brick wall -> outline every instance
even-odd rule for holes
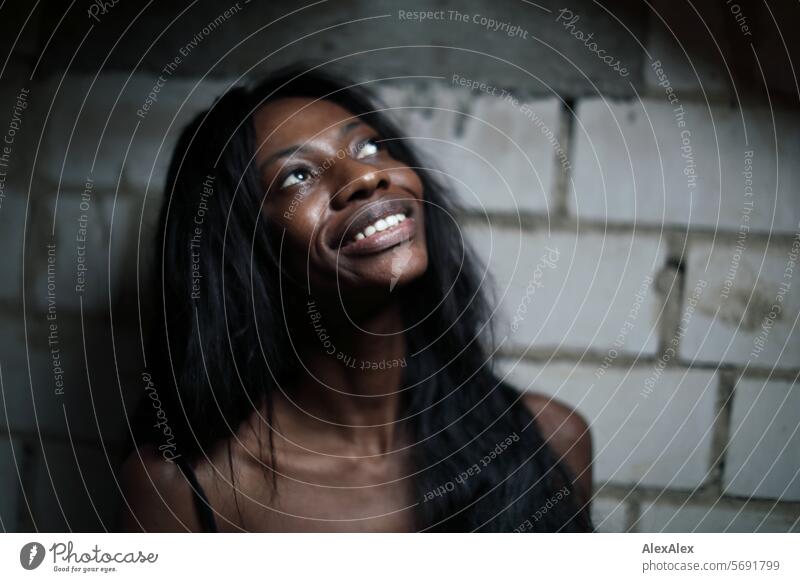
[[[399,18],[400,2],[348,2],[347,20],[333,3],[319,7],[290,34],[274,26],[256,51],[257,29],[283,14],[278,7],[244,5],[189,54],[161,87],[151,109],[141,112],[165,65],[229,4],[211,2],[183,15],[145,12],[123,2],[91,21],[86,6],[68,13],[46,1],[31,15],[27,3],[10,3],[0,22],[16,24],[2,41],[15,53],[1,72],[0,134],[15,129],[0,204],[0,235],[4,272],[0,280],[0,527],[6,530],[95,530],[111,527],[120,496],[115,474],[128,430],[126,418],[142,394],[139,313],[148,313],[136,290],[147,290],[147,252],[171,147],[182,124],[238,78],[296,58],[354,54],[351,64],[367,78],[383,78],[374,87],[415,143],[449,176],[467,208],[459,220],[488,266],[487,285],[495,291],[502,371],[519,389],[543,391],[578,408],[590,422],[594,441],[595,515],[600,531],[800,531],[800,363],[798,246],[800,242],[800,94],[786,54],[797,56],[797,40],[776,34],[776,25],[795,17],[790,6],[766,10],[753,2],[739,2],[751,33],[747,36],[725,3],[694,10],[663,1],[614,11],[590,2],[573,2],[574,28],[590,34],[628,69],[624,77],[602,62],[557,19],[562,4],[478,2],[460,14],[489,16],[523,28],[529,38],[511,37],[469,21],[413,22]],[[281,53],[280,45],[307,32],[317,36]],[[464,79],[486,85],[470,91]],[[344,22],[370,17],[369,25]],[[402,47],[435,44],[445,48]]]

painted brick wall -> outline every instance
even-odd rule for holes
[[[9,129],[16,106],[21,127],[13,142],[0,204],[0,244],[4,254],[0,288],[0,527],[6,530],[93,530],[111,528],[120,499],[115,474],[128,430],[125,418],[142,394],[138,317],[148,309],[137,301],[136,285],[146,285],[147,253],[170,151],[181,126],[253,65],[257,71],[298,57],[366,51],[354,61],[367,78],[399,77],[375,83],[376,90],[414,142],[449,177],[465,206],[460,222],[485,262],[496,301],[501,370],[519,389],[541,391],[576,407],[590,421],[594,441],[595,517],[600,531],[800,531],[800,333],[800,266],[800,92],[784,62],[798,42],[775,43],[774,23],[792,15],[741,2],[754,33],[745,36],[724,4],[694,14],[661,1],[613,13],[586,1],[572,4],[581,26],[629,68],[625,78],[600,62],[556,20],[561,5],[476,2],[468,14],[489,14],[527,29],[531,39],[509,39],[476,26],[399,20],[397,2],[348,2],[348,18],[380,16],[364,35],[323,35],[308,54],[289,51],[266,63],[236,41],[280,13],[274,6],[247,7],[252,16],[230,19],[167,79],[150,111],[138,115],[166,62],[226,4],[198,9],[172,28],[166,15],[144,14],[143,22],[165,36],[149,47],[145,33],[113,46],[135,14],[122,2],[94,24],[87,51],[76,47],[88,24],[84,9],[66,16],[47,2],[30,16],[23,2],[6,8],[21,34],[0,83],[0,134]],[[382,49],[432,39],[453,49]],[[327,5],[313,14],[319,27],[343,20]],[[483,82],[499,90],[468,90],[458,78]]]

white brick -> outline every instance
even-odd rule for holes
[[[748,108],[741,115],[738,109],[716,105],[710,110],[705,106],[684,103],[686,128],[677,127],[672,106],[664,99],[646,99],[642,101],[616,103],[597,98],[580,101],[577,112],[574,181],[570,201],[572,213],[581,219],[633,222],[659,225],[664,223],[739,230],[746,202],[754,202],[748,225],[756,231],[793,232],[800,221],[800,166],[793,161],[800,158],[800,112],[776,108],[774,123],[769,108]],[[688,129],[696,168],[696,188],[690,189],[685,173],[686,161],[682,156],[681,133]],[[754,150],[752,166],[753,197],[745,198],[745,150]],[[746,124],[749,146],[744,139],[743,117]]]
[[[471,194],[460,188],[462,195],[470,206],[491,210],[552,212],[552,206],[547,202],[554,186],[556,150],[552,143],[566,151],[566,144],[559,142],[559,107],[556,99],[523,103],[517,105],[492,97],[479,97],[473,101],[472,116],[464,119],[463,135],[456,138],[447,158],[447,171],[455,178],[464,181]]]
[[[568,148],[560,139],[561,126],[559,102],[556,98],[513,103],[500,97],[500,89],[496,90],[497,96],[471,93],[465,89],[437,88],[422,96],[415,93],[413,88],[401,89],[395,86],[383,89],[381,95],[395,110],[405,132],[412,138],[411,142],[430,157],[431,162],[444,172],[444,177],[453,184],[466,207],[482,210],[551,212],[549,198],[554,187],[557,152]]]
[[[594,447],[594,481],[680,489],[695,488],[708,477],[711,455],[712,427],[717,382],[713,371],[697,371],[665,370],[650,394],[646,398],[640,394],[653,367],[641,366],[628,371],[611,369],[597,379],[594,366],[564,364],[536,365],[524,362],[504,360],[501,367],[511,371],[510,380],[519,388],[546,393],[576,408],[590,424]]]
[[[736,384],[730,428],[730,440],[726,455],[725,468],[723,480],[726,494],[775,498],[790,501],[800,501],[800,407],[800,387],[789,382],[743,379]]]
[[[132,75],[109,73],[100,76],[93,85],[90,75],[68,75],[58,90],[59,78],[52,78],[41,90],[54,104],[37,170],[48,179],[48,185],[58,184],[67,189],[82,188],[88,176],[92,176],[98,188],[112,189],[116,187],[125,160],[125,183],[141,189],[147,185],[152,167],[156,164],[152,187],[160,192],[173,145],[178,132],[193,114],[211,103],[227,84],[219,81],[202,83],[193,94],[195,83],[168,76],[157,94],[157,100],[142,120],[137,114],[158,82],[158,75]],[[165,145],[159,150],[161,139],[165,137]],[[126,161],[125,155],[130,143],[130,150]]]
[[[110,451],[108,457],[102,449],[75,444],[74,449],[68,441],[64,443],[44,442],[44,452],[40,449],[34,461],[33,511],[36,527],[42,531],[75,531],[80,532],[114,530],[122,496],[111,468],[116,468],[119,455]]]
[[[740,532],[738,533],[768,532],[783,533],[800,531],[800,525],[796,521],[796,517],[779,509],[771,511],[760,511],[753,509],[738,509],[717,504],[709,513],[709,507],[689,504],[682,506],[663,502],[642,504],[641,518],[637,525],[637,530],[646,533],[696,532],[701,533]]]
[[[21,462],[21,446],[17,441],[6,436],[0,436],[0,530],[7,532],[17,531],[17,515],[18,511],[17,504],[22,502],[19,483],[18,469]]]
[[[626,531],[627,527],[627,503],[611,498],[593,498],[591,508],[593,524],[596,530],[601,533],[621,533]]]
[[[800,267],[789,264],[791,245],[771,243],[768,250],[764,245],[745,240],[745,251],[739,254],[734,244],[718,241],[714,244],[693,243],[689,250],[687,288],[691,289],[701,279],[708,282],[681,341],[681,357],[687,360],[695,358],[699,361],[713,363],[717,362],[786,368],[800,367],[800,336],[797,332],[797,318],[800,311],[800,295],[795,291],[800,284]],[[781,282],[789,283],[792,287],[778,299]],[[772,306],[777,303],[780,311],[777,318],[769,318]],[[784,277],[787,267],[793,269],[788,278]]]
[[[462,110],[467,106],[467,96],[451,88],[425,83],[383,83],[373,88],[378,100],[386,106],[385,112],[393,118],[403,131],[413,136],[433,137],[443,139],[452,138],[455,133],[459,120],[463,118]]]
[[[665,246],[658,238],[644,235],[584,234],[580,236],[564,233],[556,233],[549,237],[544,232],[531,234],[512,229],[472,227],[469,235],[495,279],[499,301],[498,337],[508,336],[511,343],[520,346],[608,349],[619,343],[618,350],[631,353],[654,354],[657,346],[655,326],[660,303],[653,284],[647,284],[647,278],[655,276],[665,259]],[[555,268],[547,266],[548,252],[545,247],[558,251],[558,261],[551,261]],[[634,312],[631,330],[624,327],[634,305],[640,306]],[[640,289],[644,290],[643,299],[637,303],[636,296]],[[623,329],[622,341],[615,342]]]

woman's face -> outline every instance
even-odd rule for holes
[[[421,180],[416,172],[391,156],[375,130],[340,106],[330,101],[293,97],[277,99],[262,106],[253,116],[258,144],[256,161],[266,193],[263,209],[270,224],[285,228],[281,262],[304,281],[307,269],[313,288],[350,290],[367,289],[387,292],[424,274],[428,261],[425,239]]]

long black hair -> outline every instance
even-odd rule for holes
[[[265,405],[267,425],[272,426],[272,398],[281,387],[289,392],[300,365],[293,351],[283,313],[305,309],[298,299],[302,294],[281,289],[275,231],[263,216],[264,187],[253,160],[257,145],[252,117],[255,110],[269,100],[290,96],[330,99],[376,129],[393,158],[416,170],[424,186],[425,224],[429,261],[428,271],[403,291],[415,300],[402,303],[409,357],[404,372],[400,421],[412,437],[413,480],[418,499],[416,511],[419,528],[426,531],[512,531],[523,526],[530,531],[590,531],[588,511],[575,500],[572,476],[543,439],[519,392],[500,380],[492,369],[489,306],[481,284],[481,269],[453,218],[459,216],[452,193],[436,171],[426,165],[364,87],[314,68],[296,67],[280,71],[254,85],[230,88],[182,131],[170,164],[156,242],[155,323],[147,353],[149,368],[170,426],[171,454],[199,458],[215,444],[227,441],[257,406]]]

